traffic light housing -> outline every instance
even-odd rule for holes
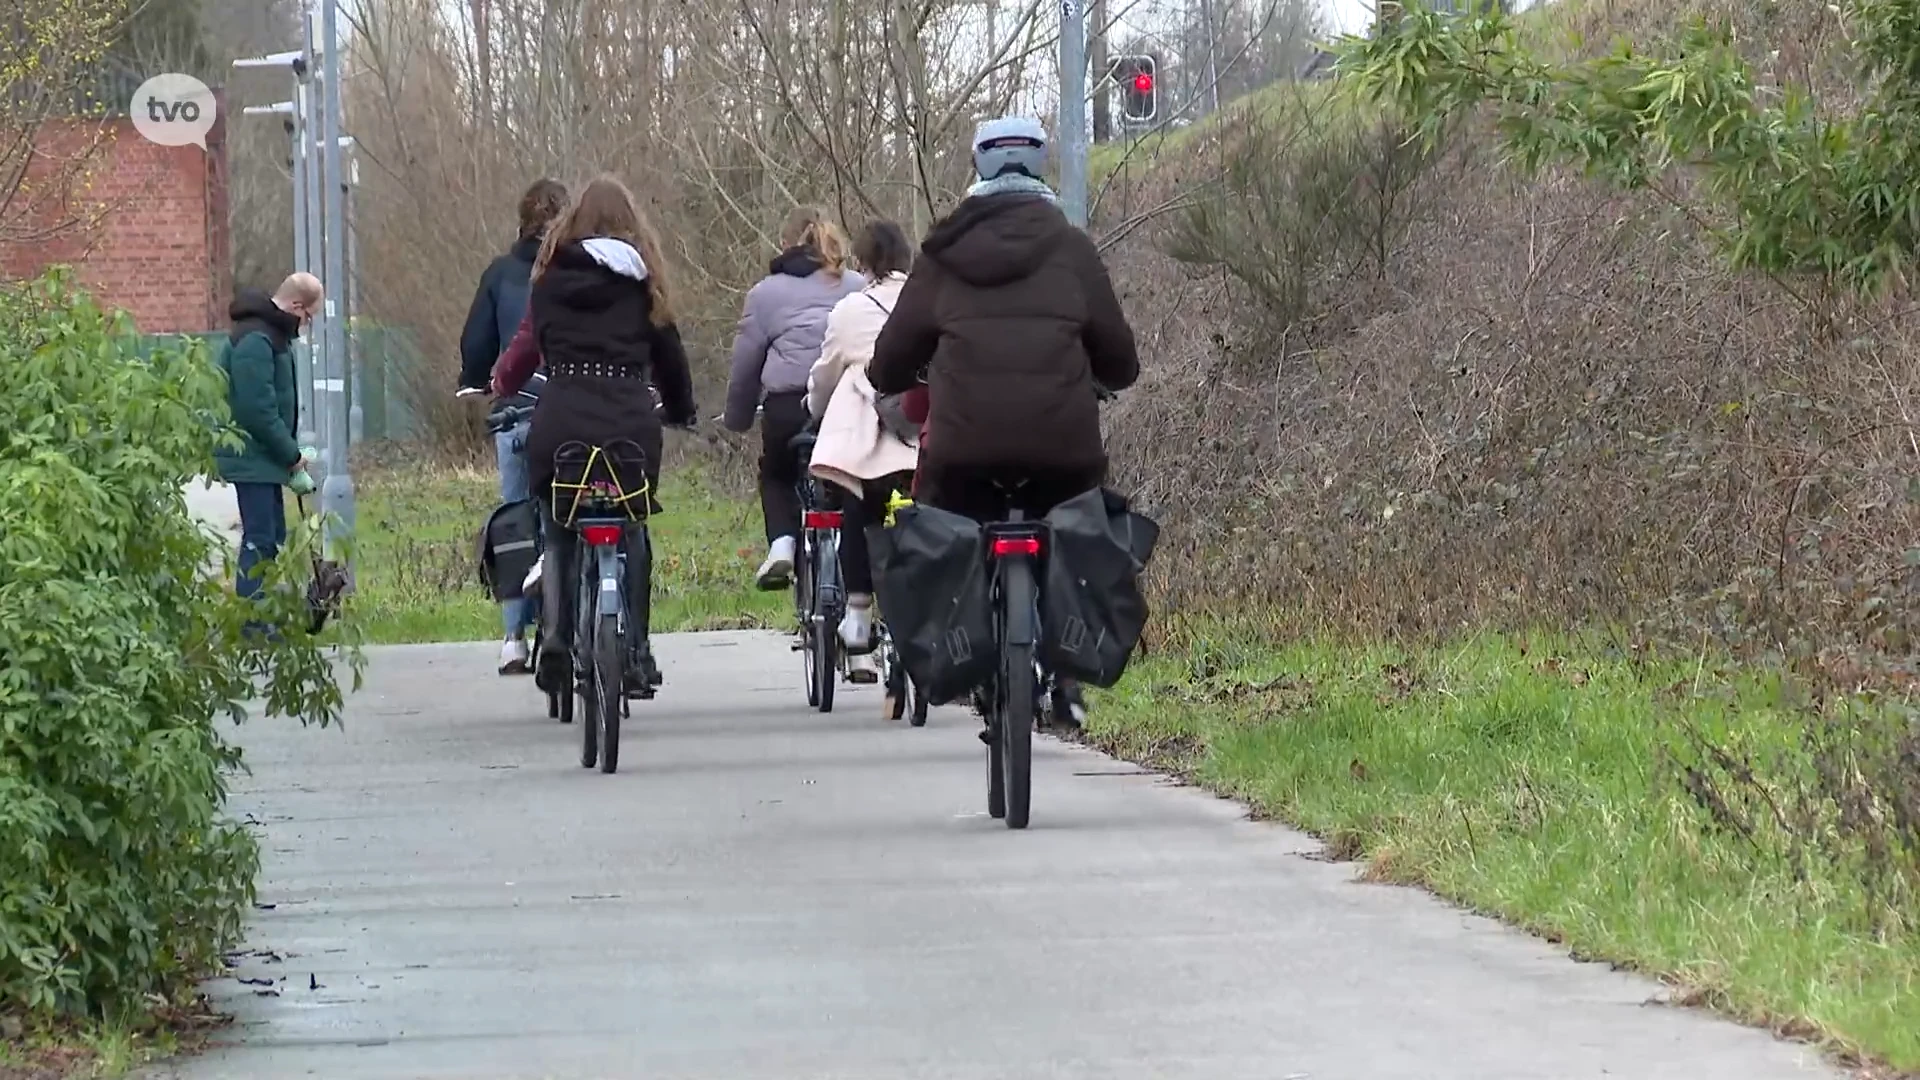
[[[1118,58],[1114,71],[1114,77],[1121,91],[1123,116],[1126,122],[1136,125],[1150,123],[1156,119],[1158,97],[1157,64],[1151,55],[1128,55]]]

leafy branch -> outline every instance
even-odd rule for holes
[[[1339,69],[1350,92],[1400,111],[1425,139],[1436,139],[1449,120],[1483,107],[1491,112],[1511,161],[1531,173],[1552,165],[1571,166],[1622,189],[1672,192],[1662,180],[1677,171],[1696,180],[1712,206],[1694,219],[1708,224],[1734,268],[1764,271],[1781,280],[1812,277],[1825,287],[1871,298],[1907,284],[1920,232],[1920,8],[1902,0],[1845,0],[1837,9],[1849,36],[1863,101],[1852,115],[1832,116],[1818,110],[1807,87],[1765,85],[1737,49],[1730,28],[1694,21],[1679,37],[1643,54],[1625,41],[1603,56],[1560,63],[1537,54],[1522,41],[1517,20],[1495,11],[1453,16],[1410,0],[1401,16],[1371,38],[1345,37],[1338,45]]]

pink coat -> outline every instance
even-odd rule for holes
[[[895,274],[839,301],[829,315],[821,355],[814,365],[809,380],[809,406],[822,420],[812,455],[811,474],[859,494],[865,481],[916,469],[918,448],[889,435],[882,427],[875,405],[876,395],[866,375],[866,365],[872,354],[874,344],[906,277]]]

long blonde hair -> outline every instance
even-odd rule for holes
[[[809,250],[817,257],[823,269],[836,278],[840,277],[846,268],[849,260],[849,246],[845,234],[832,220],[825,209],[817,206],[797,206],[788,215],[782,227],[780,238],[783,249],[803,247]]]
[[[625,241],[638,249],[647,271],[646,283],[651,299],[651,323],[661,328],[674,322],[667,267],[656,232],[627,187],[612,175],[602,175],[589,182],[569,209],[549,226],[533,267],[532,276],[537,280],[544,272],[560,246],[600,236]]]

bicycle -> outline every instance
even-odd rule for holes
[[[825,508],[822,490],[807,471],[816,434],[805,430],[788,442],[799,461],[801,478],[796,488],[802,512],[801,548],[795,561],[793,584],[795,607],[801,637],[795,648],[803,654],[808,706],[825,713],[831,713],[841,660],[838,627],[847,605],[839,567],[839,535],[843,520],[842,511]]]
[[[640,583],[641,596],[627,596],[626,572],[629,558],[640,556],[644,567],[651,568],[646,523],[651,502],[650,486],[642,479],[637,491],[627,491],[621,477],[645,476],[646,457],[637,444],[618,439],[602,448],[571,441],[555,451],[554,524],[578,533],[581,541],[575,568],[575,630],[571,660],[583,717],[581,766],[611,774],[617,770],[621,721],[630,715],[629,698],[652,699],[660,678],[651,662],[640,665],[638,685],[630,685],[627,660],[632,650],[631,607],[649,603],[651,578]],[[640,551],[628,551],[629,541],[641,545]],[[645,607],[634,621],[645,623]]]
[[[1009,829],[1026,829],[1030,817],[1032,741],[1041,686],[1041,670],[1036,657],[1039,634],[1038,584],[1044,551],[1045,525],[1013,507],[1005,521],[986,524],[982,529],[991,570],[990,584],[997,656],[996,668],[986,688],[985,715],[987,726],[981,737],[988,745],[989,782],[988,807],[990,816],[1004,820]]]
[[[513,430],[531,420],[548,377],[543,373],[535,371],[521,391],[510,398],[497,402],[485,417],[489,434],[496,435]],[[546,618],[540,590],[523,591],[532,632],[529,666],[537,687],[541,682],[539,674],[541,647],[546,634]],[[556,691],[545,691],[549,717],[565,725],[573,722],[573,694],[563,689]],[[537,582],[537,578],[529,577],[529,582]],[[524,454],[524,444],[517,449]]]

